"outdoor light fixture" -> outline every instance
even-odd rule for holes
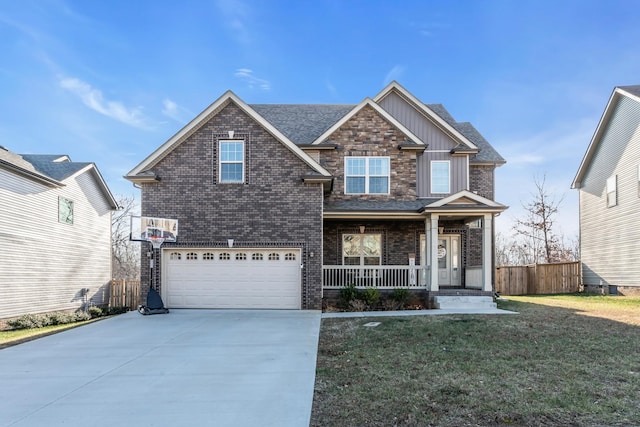
[[[232,130],[230,131],[228,131],[228,133],[229,139],[233,139],[234,135],[234,131]]]
[[[229,239],[227,240],[228,244],[228,247],[231,248],[232,248],[234,243],[234,239]]]
[[[365,230],[365,226],[360,226],[359,229],[361,234],[364,234]]]

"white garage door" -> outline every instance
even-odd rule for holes
[[[236,308],[301,309],[301,262],[299,249],[186,249],[168,248],[163,250],[163,284],[162,298],[168,308]]]

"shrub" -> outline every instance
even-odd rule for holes
[[[390,296],[391,299],[401,304],[401,305],[405,305],[409,300],[411,295],[410,294],[409,290],[406,288],[395,288],[392,292]]]
[[[358,291],[355,284],[351,283],[340,289],[339,296],[340,294],[340,300],[344,305],[348,307],[350,303],[358,298]]]
[[[367,288],[363,292],[362,291],[361,298],[369,307],[373,306],[377,304],[380,298],[380,293],[378,289],[376,288]]]
[[[103,310],[99,307],[95,306],[91,306],[88,311],[91,318],[95,318],[103,316]]]
[[[40,328],[48,325],[49,318],[43,315],[39,314],[27,314],[14,319],[7,321],[7,323],[11,328],[16,329],[27,329]]]
[[[54,313],[38,314],[27,314],[6,322],[12,329],[30,329],[41,328],[46,326],[50,326],[66,324],[88,320],[92,317],[88,313],[82,312],[78,312],[74,313],[70,312],[52,312]]]
[[[112,307],[107,307],[105,315],[114,315],[121,314],[125,313],[129,311],[129,308],[126,306],[116,306]]]

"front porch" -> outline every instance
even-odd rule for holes
[[[324,265],[322,277],[323,282],[323,298],[327,305],[338,305],[340,301],[340,289],[353,284],[357,289],[377,288],[382,295],[389,295],[397,288],[408,289],[423,307],[441,309],[496,308],[493,299],[493,291],[484,291],[481,281],[482,275],[482,267],[468,267],[464,269],[466,287],[441,287],[436,291],[432,291],[429,282],[430,274],[430,268],[425,266],[395,265],[363,266]]]

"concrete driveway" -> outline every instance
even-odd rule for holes
[[[239,426],[309,426],[321,313],[316,311],[208,310],[172,310],[169,314],[146,316],[133,312],[16,346],[0,350],[0,426]]]

